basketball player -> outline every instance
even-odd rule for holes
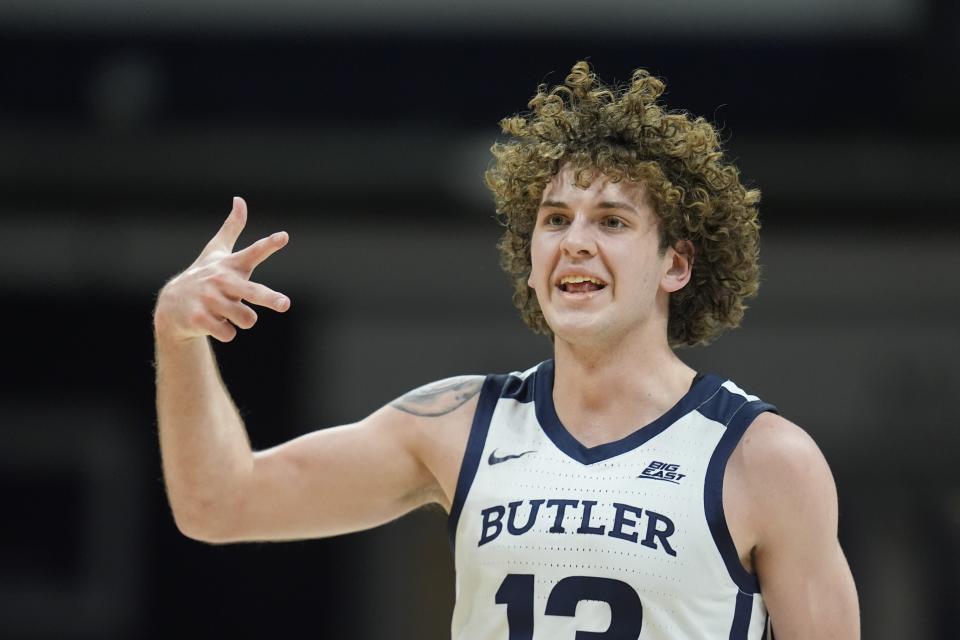
[[[599,84],[586,63],[576,64],[562,86],[539,88],[528,113],[502,121],[510,141],[493,146],[495,161],[486,177],[507,230],[501,243],[504,266],[515,280],[514,300],[530,328],[553,336],[554,358],[519,373],[451,378],[414,390],[354,424],[320,430],[265,451],[253,452],[234,404],[220,379],[206,336],[228,342],[258,319],[250,304],[284,313],[290,299],[250,279],[253,269],[289,241],[282,231],[234,252],[248,212],[241,198],[194,264],[161,289],[155,312],[160,440],[169,498],[178,527],[189,537],[214,543],[312,538],[346,533],[380,525],[432,501],[448,510],[458,585],[451,635],[458,639],[753,639],[774,630],[778,640],[858,638],[859,622],[855,586],[837,539],[837,496],[830,470],[813,440],[771,407],[721,376],[696,373],[675,355],[673,347],[704,343],[741,321],[745,302],[758,288],[758,191],[743,188],[735,168],[724,161],[712,126],[660,105],[664,84],[640,69],[623,90]]]

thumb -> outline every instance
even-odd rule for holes
[[[217,233],[208,244],[207,249],[217,248],[228,252],[232,252],[235,244],[245,226],[247,219],[247,205],[243,198],[235,196],[232,203],[233,205],[232,210],[225,220]]]

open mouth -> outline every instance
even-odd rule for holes
[[[572,276],[565,276],[561,278],[557,285],[560,290],[569,293],[587,293],[601,290],[607,286],[602,280],[590,276],[574,275]]]

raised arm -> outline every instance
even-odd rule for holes
[[[859,610],[855,584],[837,537],[838,505],[834,480],[824,457],[812,439],[799,427],[774,414],[764,412],[751,425],[730,461],[739,468],[751,501],[751,520],[756,534],[753,561],[777,640],[854,640],[860,637]]]
[[[159,293],[154,315],[157,379],[157,406],[160,444],[168,496],[178,526],[188,535],[203,536],[211,525],[213,510],[231,495],[252,470],[253,458],[246,432],[236,409],[221,380],[206,336],[228,343],[235,337],[238,328],[249,329],[257,321],[257,315],[244,301],[283,312],[290,307],[287,297],[249,280],[255,267],[288,242],[287,233],[280,232],[258,241],[242,251],[234,252],[233,248],[247,220],[246,203],[235,197],[232,210],[220,229],[189,268],[170,280]]]
[[[233,248],[246,222],[246,204],[237,197],[230,215],[193,264],[162,287],[154,314],[157,372],[157,408],[164,476],[171,506],[180,531],[193,538],[210,542],[307,538],[354,531],[388,521],[430,500],[448,504],[482,379],[478,377],[457,378],[427,386],[401,398],[358,423],[314,432],[263,452],[253,453],[241,419],[220,377],[206,336],[228,343],[240,328],[251,329],[258,316],[245,302],[283,312],[291,305],[286,297],[249,279],[257,266],[289,241],[285,233],[276,233],[234,253]]]

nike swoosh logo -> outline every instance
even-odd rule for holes
[[[525,455],[536,452],[534,450],[522,452],[523,453],[507,455],[502,457],[496,456],[496,450],[491,453],[488,459],[488,464],[493,465],[497,464],[513,459],[519,458]]]

